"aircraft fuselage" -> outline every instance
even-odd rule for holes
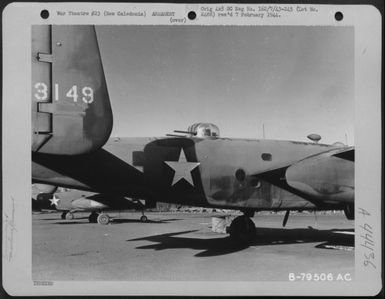
[[[285,181],[285,171],[288,166],[307,157],[335,148],[329,145],[290,141],[233,139],[227,138],[203,138],[178,137],[174,138],[112,138],[100,149],[88,154],[71,156],[32,153],[33,163],[32,171],[33,181],[43,183],[92,191],[107,194],[149,199],[156,201],[202,206],[224,207],[238,209],[259,209],[263,210],[274,209],[308,209],[321,208],[325,204],[315,196],[308,196],[290,188]],[[337,176],[337,180],[347,181],[354,187],[353,176],[341,171]],[[355,167],[353,162],[345,161],[348,169]],[[270,176],[258,177],[258,173],[268,173],[273,170]],[[334,203],[337,209],[342,201],[335,201]],[[327,204],[333,204],[333,194]],[[339,186],[342,182],[338,181],[335,185]],[[337,195],[341,190],[334,190]],[[347,201],[354,200],[347,197]]]

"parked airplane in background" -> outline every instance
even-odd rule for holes
[[[75,218],[74,213],[77,212],[91,212],[89,218],[89,222],[93,223],[106,224],[110,223],[110,218],[108,214],[104,213],[105,211],[118,210],[125,210],[134,209],[142,211],[141,222],[147,222],[147,216],[145,216],[143,211],[145,207],[143,201],[117,196],[113,197],[106,197],[101,194],[87,191],[73,189],[60,191],[54,186],[37,184],[32,184],[32,206],[33,210],[51,210],[62,211],[61,218],[64,219],[71,220]]]
[[[176,131],[172,136],[153,138],[109,138],[114,123],[95,30],[93,26],[48,26],[32,26],[32,100],[33,104],[32,161],[32,179],[35,183],[79,189],[101,194],[110,204],[120,197],[140,198],[153,203],[158,201],[195,206],[241,210],[245,214],[234,219],[229,230],[231,237],[241,241],[249,241],[255,237],[256,228],[251,218],[257,210],[286,210],[284,224],[291,210],[313,210],[344,209],[348,219],[354,219],[354,148],[338,144],[330,145],[318,143],[320,136],[310,135],[311,142],[222,138],[218,129],[214,124],[202,123],[193,124],[185,131]],[[128,98],[127,103],[135,110],[135,99]]]

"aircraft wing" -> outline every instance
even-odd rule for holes
[[[266,181],[277,186],[302,197],[319,206],[331,203],[354,203],[354,147],[346,147],[344,148],[334,148],[318,154],[307,157],[299,161],[293,162],[283,166],[279,165],[278,167],[260,173],[254,174],[255,177]]]

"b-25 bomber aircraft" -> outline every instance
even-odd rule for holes
[[[319,136],[311,135],[313,142],[297,142],[293,141],[222,138],[217,127],[213,124],[199,123],[192,125],[185,131],[176,131],[168,136],[149,138],[110,138],[113,122],[113,117],[95,29],[93,26],[45,25],[32,27],[32,181],[36,183],[91,191],[113,199],[120,196],[145,199],[148,203],[165,202],[196,206],[240,210],[245,214],[234,219],[229,228],[230,236],[237,240],[248,242],[254,238],[256,230],[254,223],[251,219],[256,211],[267,210],[286,210],[284,224],[291,210],[344,210],[348,219],[354,219],[354,147],[318,143]],[[135,110],[135,99],[130,99],[126,102]]]

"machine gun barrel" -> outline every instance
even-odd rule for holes
[[[194,135],[198,134],[196,132],[186,131],[178,130],[174,130],[175,133],[181,133]]]

